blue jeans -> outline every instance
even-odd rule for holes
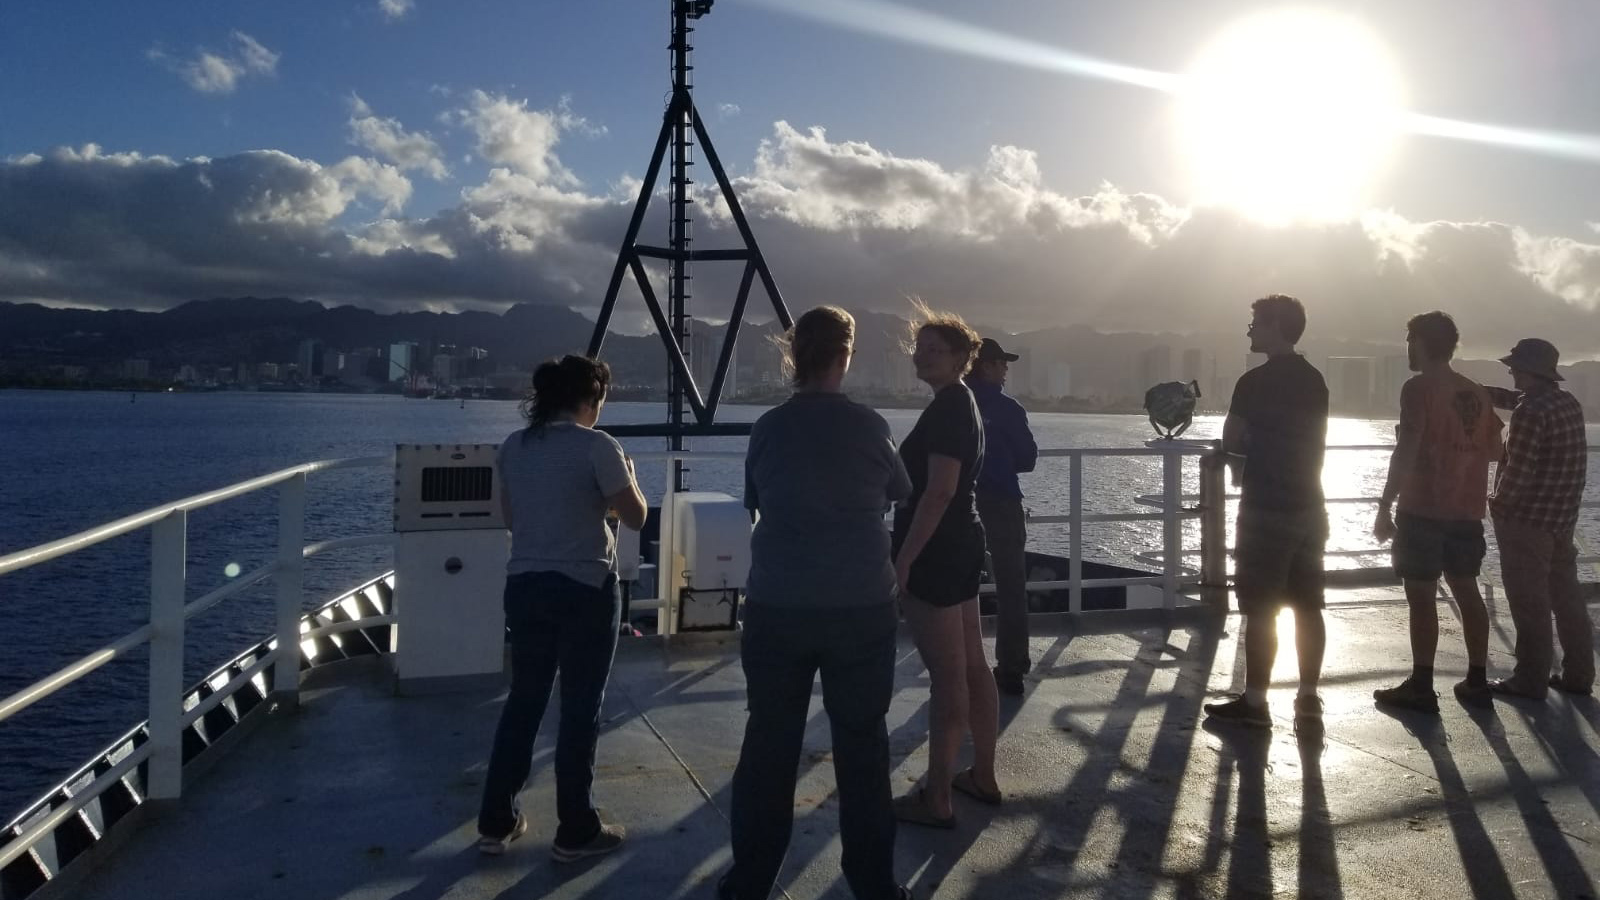
[[[779,872],[791,838],[798,767],[814,680],[820,670],[824,708],[829,718],[838,797],[843,873],[857,900],[887,900],[896,896],[897,884],[893,872],[894,820],[889,772],[889,745],[885,719],[894,688],[897,616],[892,603],[870,607],[798,609],[747,606],[741,656],[747,683],[749,715],[733,784],[731,823],[734,866],[728,881],[736,900],[766,900]]]
[[[518,795],[528,780],[534,743],[558,672],[561,676],[560,718],[555,761],[558,825],[555,843],[571,848],[593,839],[602,827],[591,797],[600,712],[619,633],[620,598],[614,574],[598,589],[554,572],[536,572],[507,576],[503,602],[512,650],[512,682],[495,735],[478,823],[480,834],[501,838],[512,831],[519,813]]]

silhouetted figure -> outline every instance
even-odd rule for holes
[[[1438,642],[1437,581],[1443,575],[1460,610],[1469,663],[1467,678],[1453,687],[1459,701],[1482,706],[1491,703],[1486,673],[1489,629],[1488,613],[1476,582],[1486,550],[1482,520],[1486,512],[1488,466],[1501,452],[1501,424],[1484,386],[1455,372],[1449,363],[1459,341],[1458,328],[1448,314],[1436,311],[1413,317],[1407,324],[1408,363],[1417,374],[1403,385],[1397,437],[1373,530],[1379,541],[1393,541],[1391,557],[1396,575],[1403,580],[1408,601],[1413,674],[1397,686],[1373,691],[1376,702],[1436,715],[1439,708],[1433,685],[1433,668]],[[1398,498],[1398,516],[1390,514]]]
[[[571,355],[541,364],[534,373],[532,394],[522,405],[528,425],[505,439],[498,456],[503,511],[513,538],[503,599],[512,652],[512,681],[492,746],[478,822],[480,852],[498,855],[529,827],[517,801],[529,775],[534,742],[558,671],[561,676],[560,722],[555,757],[558,826],[551,852],[555,861],[564,862],[612,851],[625,839],[623,826],[602,822],[591,798],[600,712],[618,637],[620,609],[614,533],[607,521],[608,509],[629,529],[641,529],[647,511],[630,463],[616,439],[595,429],[611,378],[605,363]]]
[[[1326,640],[1324,620],[1324,551],[1329,529],[1320,479],[1326,442],[1329,396],[1322,374],[1294,350],[1307,324],[1303,305],[1292,296],[1271,295],[1254,302],[1248,331],[1251,352],[1266,353],[1269,360],[1244,374],[1237,383],[1224,426],[1223,445],[1241,488],[1235,547],[1235,591],[1244,621],[1246,691],[1231,701],[1204,705],[1208,715],[1218,721],[1265,728],[1272,727],[1266,696],[1277,651],[1276,616],[1284,605],[1294,608],[1300,683],[1294,707],[1296,728],[1320,728],[1323,703],[1317,694]]]
[[[1494,693],[1541,700],[1549,687],[1580,695],[1591,695],[1595,676],[1592,622],[1580,594],[1576,566],[1575,528],[1586,482],[1587,456],[1584,415],[1579,400],[1560,388],[1557,347],[1539,338],[1521,340],[1502,361],[1511,372],[1516,390],[1489,389],[1498,406],[1512,409],[1509,430],[1490,507],[1508,602],[1516,629],[1516,665],[1512,676],[1490,684]],[[1554,650],[1551,633],[1551,614],[1563,653],[1560,669],[1554,672]]]
[[[993,672],[999,691],[1019,697],[1024,691],[1023,677],[1030,671],[1026,551],[1026,516],[1018,474],[1035,470],[1039,451],[1022,405],[1004,392],[1009,363],[1021,357],[1005,351],[995,339],[983,338],[967,384],[975,397],[983,423],[984,454],[976,489],[976,505],[984,530],[992,572],[996,585],[996,665]]]
[[[843,310],[825,305],[801,315],[783,345],[796,393],[753,425],[746,461],[746,505],[757,512],[740,658],[747,682],[749,716],[733,785],[731,824],[734,866],[718,883],[720,900],[765,900],[770,894],[791,839],[797,773],[814,680],[820,672],[833,746],[833,762],[838,790],[843,873],[857,900],[894,900],[911,896],[893,877],[895,835],[886,716],[893,692],[898,620],[894,604],[896,585],[884,515],[891,502],[907,497],[912,487],[883,417],[841,393],[853,350],[855,320]]]
[[[932,312],[919,304],[913,358],[917,376],[933,389],[934,397],[899,450],[912,480],[912,496],[897,508],[894,527],[895,564],[902,609],[930,678],[929,769],[919,789],[896,800],[896,814],[902,821],[942,828],[954,827],[952,790],[959,790],[991,805],[1002,800],[995,776],[995,750],[998,728],[998,698],[994,676],[987,661],[979,623],[977,598],[985,547],[983,529],[975,508],[974,491],[985,448],[983,424],[971,391],[962,380],[979,352],[980,337],[956,315]],[[974,767],[957,774],[953,765],[963,738],[970,730],[975,748]]]

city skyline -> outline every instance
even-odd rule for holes
[[[901,312],[908,294],[1013,332],[1078,324],[1201,333],[1234,329],[1248,300],[1274,290],[1302,295],[1321,329],[1348,340],[1386,339],[1413,313],[1440,307],[1458,315],[1469,353],[1495,354],[1521,336],[1561,337],[1568,359],[1600,354],[1600,230],[1588,185],[1600,155],[1600,114],[1583,87],[1599,73],[1581,4],[1419,1],[1390,7],[1325,2],[1294,13],[1248,0],[1072,6],[1009,0],[977,14],[971,4],[726,0],[696,25],[696,97],[788,302]],[[297,296],[376,309],[495,310],[523,301],[593,311],[601,299],[656,126],[665,79],[665,1],[648,16],[617,0],[548,6],[346,0],[295,10],[158,3],[107,9],[69,1],[7,10],[0,57],[30,78],[0,79],[0,300],[156,310],[212,296]],[[711,320],[727,316],[737,276],[699,267],[692,313]],[[710,247],[732,241],[720,202],[703,202],[695,239]],[[649,330],[638,296],[625,293],[616,327],[625,334]],[[664,204],[655,204],[645,232],[665,233]]]

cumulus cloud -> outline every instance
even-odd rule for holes
[[[725,120],[731,119],[738,116],[742,111],[741,107],[735,103],[720,103],[717,108],[718,115],[720,119]]]
[[[425,132],[407,132],[397,119],[378,117],[359,96],[351,96],[352,113],[348,123],[351,142],[392,163],[401,170],[420,169],[435,180],[441,180],[449,176],[440,146]]]
[[[414,0],[379,0],[378,7],[388,21],[395,21],[405,17],[414,10],[415,5]]]
[[[591,135],[604,134],[604,129],[573,113],[565,100],[554,110],[530,110],[526,101],[474,90],[466,96],[467,105],[447,114],[446,120],[467,128],[476,135],[478,155],[492,164],[503,166],[537,182],[574,188],[581,183],[558,159],[555,149],[564,133],[575,132]]]
[[[226,94],[234,91],[242,79],[252,75],[273,75],[282,54],[270,50],[252,37],[240,31],[233,31],[230,36],[231,49],[219,53],[199,47],[189,59],[176,59],[159,47],[153,48],[147,54],[149,58],[164,65],[180,77],[192,88],[203,93]]]
[[[962,312],[980,323],[1019,330],[1083,323],[1104,329],[1238,331],[1247,300],[1273,290],[1306,298],[1323,335],[1392,341],[1409,314],[1434,307],[1453,311],[1466,334],[1498,348],[1509,334],[1556,334],[1569,356],[1600,351],[1600,240],[1538,235],[1508,223],[1415,221],[1388,210],[1343,223],[1269,227],[1219,209],[1180,207],[1158,196],[1105,185],[1077,195],[1050,188],[1033,152],[995,146],[982,164],[962,170],[778,122],[748,166],[731,159],[743,207],[792,309],[831,302],[902,313],[907,293]],[[557,155],[561,137],[577,127],[567,110],[532,111],[525,103],[479,92],[451,116],[477,139],[477,153],[494,167],[481,183],[464,188],[457,205],[427,218],[402,214],[410,188],[398,156],[354,157],[328,165],[271,151],[183,161],[87,148],[16,157],[0,165],[0,299],[38,297],[83,304],[164,306],[199,296],[283,294],[382,307],[532,301],[593,308],[601,300],[637,182],[621,177],[601,193],[583,188]],[[696,266],[696,314],[725,316],[740,268],[710,263]],[[702,182],[696,248],[736,246],[737,233],[710,185]],[[646,234],[665,234],[665,205],[657,203]]]

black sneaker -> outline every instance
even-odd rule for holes
[[[1559,675],[1552,675],[1549,681],[1549,686],[1566,694],[1585,697],[1594,695],[1592,686],[1584,687],[1568,683]]]
[[[1269,729],[1273,726],[1267,704],[1256,705],[1249,702],[1244,696],[1240,695],[1231,701],[1205,704],[1203,708],[1208,717],[1214,721],[1249,727]]]
[[[626,833],[624,826],[612,824],[603,824],[599,832],[585,844],[573,847],[565,847],[558,843],[552,844],[551,853],[553,859],[558,862],[571,862],[587,857],[601,855],[614,851],[623,843]]]
[[[1409,678],[1393,688],[1382,688],[1374,690],[1373,697],[1378,704],[1429,714],[1439,714],[1437,695],[1430,685],[1426,685]]]
[[[1454,685],[1453,691],[1458,701],[1464,705],[1479,707],[1491,707],[1493,703],[1493,696],[1487,681],[1474,684],[1464,679]]]
[[[1000,693],[1010,696],[1023,696],[1025,688],[1022,676],[1007,672],[995,667],[993,671],[997,687]]]
[[[1294,725],[1296,734],[1301,733],[1313,734],[1320,733],[1323,727],[1323,703],[1320,697],[1316,695],[1298,695],[1294,702]]]

